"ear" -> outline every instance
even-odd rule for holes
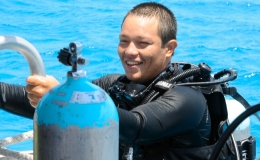
[[[168,57],[172,57],[174,55],[174,51],[178,44],[176,40],[172,39],[174,40],[169,40],[171,41],[167,42],[165,46],[166,50],[166,56]]]

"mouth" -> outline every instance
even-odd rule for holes
[[[129,66],[141,65],[143,62],[139,62],[131,61],[126,61],[126,64]]]

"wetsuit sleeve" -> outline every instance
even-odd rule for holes
[[[0,100],[0,108],[8,112],[21,116],[32,119],[34,114],[35,108],[30,105],[29,100],[27,97],[27,93],[24,86],[13,85],[4,83],[0,83],[0,91],[1,95]]]
[[[191,129],[196,127],[200,122],[205,112],[205,108],[207,107],[205,98],[200,92],[192,88],[182,86],[178,86],[164,93],[161,97],[156,100],[146,104],[137,107],[127,113],[130,120],[124,118],[120,118],[120,136],[125,138],[119,140],[124,143],[147,144],[153,143],[162,139],[163,138],[183,133]],[[132,125],[133,127],[128,127]],[[121,117],[122,115],[118,115]],[[131,123],[131,125],[128,124]]]

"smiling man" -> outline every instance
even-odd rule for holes
[[[164,70],[170,61],[174,50],[177,45],[176,39],[171,39],[164,45],[161,38],[159,35],[159,20],[158,22],[159,15],[154,15],[152,11],[147,17],[137,16],[133,10],[133,14],[131,11],[128,15],[124,20],[119,38],[120,38],[120,42],[118,46],[118,52],[126,74],[127,78],[130,80],[138,82],[145,82],[157,77],[162,70]],[[175,21],[172,21],[174,26]],[[159,18],[164,18],[163,16]],[[175,33],[168,33],[171,34]]]
[[[177,27],[176,20],[172,12],[166,7],[160,4],[153,2],[148,2],[139,4],[129,11],[123,20],[119,37],[118,53],[125,71],[125,75],[112,74],[105,76],[93,81],[93,83],[101,87],[110,95],[117,107],[119,118],[119,140],[120,144],[119,153],[119,159],[128,159],[127,157],[129,148],[133,148],[133,153],[131,156],[135,160],[149,160],[208,159],[213,147],[210,143],[211,123],[207,103],[202,93],[197,89],[186,86],[176,86],[167,90],[163,90],[156,87],[157,83],[167,84],[169,80],[183,72],[183,70],[178,63],[170,63],[172,57],[177,46],[176,37]],[[30,76],[27,79],[26,91],[31,105],[35,107],[43,95],[59,83],[55,78],[51,77]],[[20,113],[17,110],[16,114],[25,115],[31,115],[24,111]],[[183,79],[174,83],[185,83],[189,79]],[[24,110],[32,111],[30,106],[25,106]],[[227,159],[226,155],[222,155],[221,159]],[[157,92],[154,96],[153,92]]]

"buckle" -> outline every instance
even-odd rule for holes
[[[256,156],[256,141],[255,137],[251,136],[246,139],[239,141],[237,141],[237,145],[240,153],[240,157],[243,159],[248,160],[254,160]]]

